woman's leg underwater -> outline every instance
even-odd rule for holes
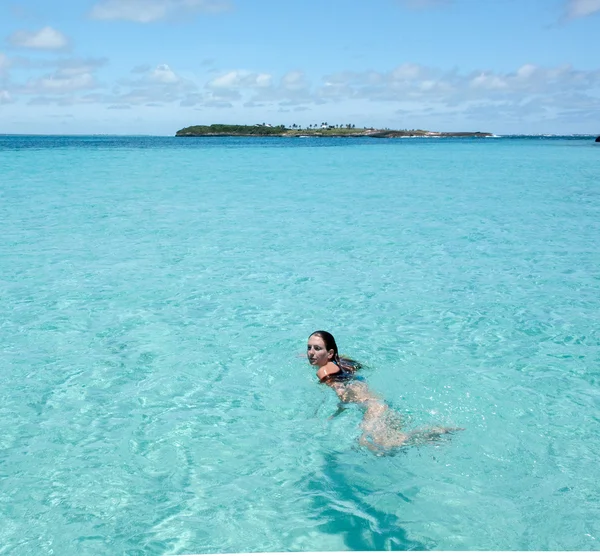
[[[363,432],[359,440],[360,444],[376,452],[404,446],[415,446],[434,442],[440,440],[442,435],[465,429],[434,426],[407,432],[402,432],[402,418],[386,405],[381,403],[367,405],[360,427]]]

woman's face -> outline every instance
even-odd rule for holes
[[[319,368],[325,365],[334,358],[334,349],[326,350],[324,339],[319,336],[313,335],[308,339],[307,350],[307,357],[311,365]]]

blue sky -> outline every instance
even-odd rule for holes
[[[186,125],[218,123],[331,124],[454,131],[488,131],[499,134],[520,133],[600,133],[600,58],[597,45],[600,28],[600,0],[49,0],[2,0],[0,7],[0,133],[79,134],[138,134],[171,135]]]

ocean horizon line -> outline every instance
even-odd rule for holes
[[[176,135],[154,134],[128,133],[123,134],[119,133],[0,133],[0,137],[137,137],[176,138]],[[600,133],[570,134],[552,133],[553,134],[543,133],[522,134],[520,133],[495,133],[488,137],[495,138],[537,137],[578,137],[585,138],[590,137],[594,138],[599,136]],[[418,136],[407,136],[403,138],[428,139],[440,138],[438,135],[432,136],[420,135]],[[316,138],[323,139],[332,138],[332,139],[341,138],[339,136],[313,136]],[[464,139],[469,137],[455,137],[449,136],[441,138],[449,139]],[[252,138],[256,137],[265,138],[270,136],[234,136]],[[202,138],[211,137],[227,137],[225,136],[205,136]],[[287,137],[275,136],[273,138],[285,138]],[[349,139],[362,137],[351,137],[343,137]],[[449,132],[438,132],[441,133],[451,133]],[[289,137],[293,139],[298,137]]]

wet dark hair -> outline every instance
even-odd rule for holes
[[[331,333],[323,330],[318,330],[309,335],[309,339],[312,336],[317,336],[322,338],[324,342],[326,351],[333,350],[334,354],[333,359],[339,366],[343,370],[349,372],[355,372],[364,366],[361,363],[348,357],[339,355],[338,348],[335,339]]]

